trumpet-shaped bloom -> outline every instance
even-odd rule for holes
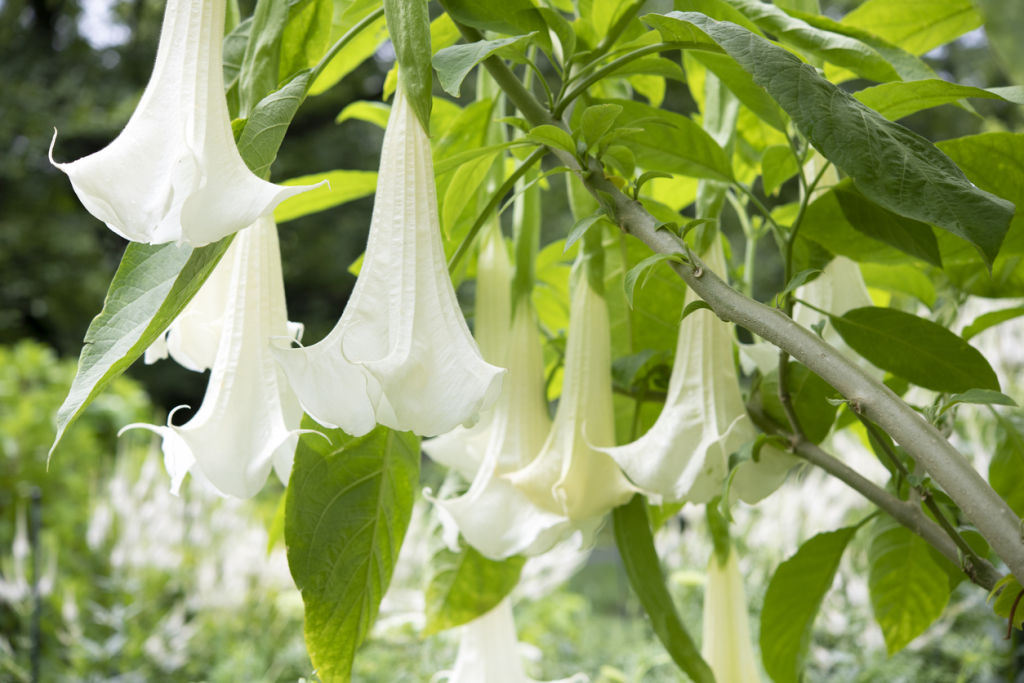
[[[168,0],[154,69],[136,110],[119,136],[103,150],[69,163],[53,162],[51,142],[51,162],[69,176],[75,192],[88,211],[118,234],[130,240],[154,244],[173,242],[201,245],[216,241],[245,227],[289,197],[310,188],[277,186],[255,176],[245,165],[234,143],[224,91],[221,57],[225,10],[225,0]]]
[[[641,437],[632,443],[603,450],[616,461],[628,477],[644,491],[666,500],[705,503],[721,493],[730,454],[756,437],[757,432],[746,412],[740,391],[732,352],[733,336],[731,326],[706,309],[699,309],[690,314],[680,325],[675,357],[665,404],[654,425]],[[762,449],[758,463],[743,463],[741,467],[756,466],[752,478],[745,474],[733,483],[733,489],[744,501],[755,502],[776,488],[794,461],[788,456],[768,447]],[[705,257],[705,267],[724,276],[725,264],[721,245],[716,242]],[[697,299],[691,290],[686,297],[687,304]]]
[[[526,675],[519,654],[519,645],[511,605],[507,597],[490,611],[461,627],[460,643],[454,668],[447,676],[448,683],[533,683]],[[554,683],[568,683],[585,681],[586,677],[580,674]]]
[[[288,481],[302,409],[270,352],[270,338],[289,335],[276,227],[269,216],[240,232],[217,267],[219,273],[208,296],[224,294],[221,322],[208,387],[201,407],[184,426],[128,425],[150,429],[162,436],[165,461],[175,493],[188,471],[201,475],[223,494],[241,497],[253,496],[263,485],[272,466],[284,483]],[[186,337],[182,344],[187,348],[206,348]]]
[[[718,683],[752,683],[760,680],[752,643],[746,599],[742,578],[738,566],[735,549],[730,548],[728,558],[723,564],[713,552],[708,568],[705,592],[703,621],[702,656],[711,668]]]
[[[486,429],[482,433],[462,429],[423,443],[423,448],[434,460],[455,468],[472,483],[468,491],[457,498],[434,500],[442,515],[453,523],[446,525],[446,541],[450,547],[457,544],[457,531],[482,554],[495,560],[518,554],[533,555],[544,552],[579,529],[588,537],[600,523],[600,518],[572,521],[561,511],[540,506],[504,476],[525,467],[541,452],[551,427],[544,396],[543,357],[535,314],[527,296],[519,301],[506,348],[507,377]]]
[[[441,240],[429,139],[399,86],[384,138],[377,191],[366,252],[360,275],[342,317],[326,338],[311,347],[278,350],[277,356],[307,413],[323,424],[339,427],[354,435],[366,434],[377,423],[429,437],[446,432],[461,424],[475,422],[481,410],[493,403],[499,394],[503,370],[484,361],[461,314],[447,270]]]
[[[592,520],[595,524],[609,510],[628,501],[637,490],[625,478],[613,460],[600,449],[614,444],[614,415],[611,391],[610,329],[607,307],[603,297],[592,288],[585,273],[580,272],[572,296],[562,393],[551,430],[536,458],[522,469],[508,474],[506,478],[524,493],[540,509],[563,516],[576,523]]]

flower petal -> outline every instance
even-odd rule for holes
[[[730,548],[728,558],[724,564],[719,562],[717,554],[713,553],[709,564],[705,592],[703,622],[702,655],[712,669],[716,680],[722,683],[747,683],[761,681],[753,649],[745,592],[734,548]]]
[[[176,242],[198,246],[216,241],[247,226],[289,197],[311,188],[278,186],[256,177],[244,164],[233,139],[224,92],[221,50],[225,9],[224,0],[168,0],[154,69],[138,106],[120,135],[103,150],[69,163],[56,163],[51,142],[50,162],[69,176],[74,190],[87,210],[118,234],[130,240],[154,244]]]

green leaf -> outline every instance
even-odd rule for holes
[[[853,179],[859,189],[870,201],[906,217],[935,225],[971,242],[989,265],[994,260],[1014,212],[1013,204],[975,186],[949,158],[925,138],[884,118],[817,74],[816,70],[792,54],[735,25],[717,22],[695,13],[671,13],[657,22],[674,22],[713,39],[765,89],[791,117],[802,133],[822,154]]]
[[[854,228],[865,234],[888,244],[910,255],[941,268],[942,262],[938,242],[931,228],[928,224],[901,216],[878,205],[866,198],[849,183],[845,181],[834,188],[835,193],[845,217]]]
[[[867,31],[916,55],[921,55],[935,47],[942,45],[981,25],[982,19],[970,0],[902,0],[896,3],[889,0],[867,0],[843,18],[842,24]]]
[[[186,305],[212,271],[232,240],[233,235],[199,249],[171,244],[159,245],[129,244],[107,292],[103,309],[92,321],[86,333],[76,373],[68,394],[57,413],[55,438],[48,454],[52,455],[66,430],[111,381],[126,370],[157,338]]]
[[[835,531],[821,533],[802,544],[795,554],[780,565],[770,580],[765,596],[760,625],[760,647],[765,670],[775,683],[797,683],[801,678],[803,662],[810,644],[813,624],[823,599],[833,583],[843,553],[858,527],[846,527]]]
[[[957,84],[939,79],[892,82],[866,88],[854,93],[854,97],[865,105],[877,111],[889,120],[896,120],[920,111],[945,104],[954,104],[965,98],[1005,99],[997,93],[979,88]]]
[[[999,581],[989,596],[990,601],[997,589],[1001,589],[992,603],[993,612],[998,616],[1008,619],[1013,615],[1013,627],[1019,629],[1024,628],[1024,600],[1020,599],[1024,589],[1011,573]]]
[[[472,69],[478,64],[503,48],[527,41],[533,34],[500,39],[478,41],[473,43],[451,46],[438,51],[432,58],[433,68],[437,71],[439,83],[444,91],[457,98],[461,96],[461,84]]]
[[[418,484],[420,456],[417,437],[379,426],[363,437],[352,438],[337,430],[301,434],[287,492],[285,534],[289,567],[305,606],[305,641],[318,676],[325,681],[349,681],[354,653],[369,632],[390,579],[409,522]],[[302,427],[316,430],[318,426],[306,417]]]
[[[253,173],[260,177],[268,177],[270,168],[275,159],[289,124],[303,101],[308,88],[311,71],[302,71],[281,88],[263,98],[252,111],[238,139],[238,150]]]
[[[833,326],[847,344],[874,365],[906,379],[919,386],[937,391],[957,393],[976,388],[999,391],[999,383],[995,373],[983,355],[961,338],[942,326],[914,315],[893,309],[874,307],[865,307],[850,310],[842,316],[829,316]]]
[[[711,670],[701,656],[688,632],[680,620],[665,584],[665,580],[654,545],[646,504],[643,496],[637,495],[629,503],[613,509],[614,535],[630,584],[651,621],[651,627],[675,663],[696,683],[714,683],[715,679]]]
[[[776,297],[777,300],[781,301],[791,292],[805,283],[815,278],[822,270],[818,268],[810,268],[801,271],[792,277],[781,292]]]
[[[996,447],[993,451],[993,456],[989,466],[988,479],[991,486],[1007,503],[1018,516],[1024,515],[1024,455],[1024,439],[1015,421],[996,413],[997,430]]]
[[[638,129],[622,136],[625,142],[633,152],[639,166],[649,171],[656,171],[731,182],[733,178],[731,159],[708,133],[688,117],[638,102],[627,100],[608,100],[624,109],[617,120],[617,126]]]
[[[528,140],[545,145],[553,149],[560,149],[576,157],[576,145],[571,135],[558,126],[547,124],[543,124],[532,128],[526,137]]]
[[[691,314],[699,310],[705,309],[713,312],[712,307],[704,300],[697,299],[689,303],[684,307],[681,315],[680,322],[684,320]]]
[[[386,127],[390,114],[391,108],[389,104],[382,102],[360,100],[347,105],[338,115],[335,119],[335,123],[340,124],[347,120],[352,119],[368,122],[383,129]]]
[[[640,275],[647,271],[654,265],[660,262],[670,260],[678,262],[682,262],[682,258],[679,254],[669,253],[658,253],[645,258],[626,272],[624,278],[624,290],[628,306],[633,308],[633,296],[636,285]]]
[[[983,389],[971,389],[965,392],[955,394],[949,397],[943,404],[938,414],[941,415],[954,406],[961,403],[965,403],[981,405],[1003,405],[1017,407],[1017,403],[1010,397],[1000,392]]]
[[[727,0],[735,7],[752,20],[764,31],[810,55],[846,68],[864,78],[876,81],[900,80],[900,76],[889,62],[871,47],[854,38],[818,28],[790,15],[773,5],[756,0]]]
[[[508,35],[519,35],[537,31],[547,36],[547,27],[544,19],[531,0],[445,0],[444,7],[447,12],[455,21],[483,30],[494,31]]]
[[[372,22],[361,31],[336,54],[332,58],[310,87],[309,95],[318,95],[328,90],[372,55],[387,38],[386,20],[383,16]],[[381,5],[381,0],[355,0],[345,7],[344,11],[335,13],[331,29],[331,42],[337,41],[371,13],[379,9]]]
[[[565,241],[563,253],[569,250],[579,239],[583,237],[586,233],[596,222],[605,217],[605,213],[600,210],[597,213],[583,218],[576,222],[570,230]]]
[[[1024,315],[1024,306],[1017,306],[1009,308],[982,314],[963,329],[961,335],[965,340],[969,340],[974,336],[990,328],[1010,320]]]
[[[774,145],[765,149],[761,160],[763,189],[766,195],[774,194],[784,183],[799,172],[799,165],[790,147],[783,145]]]
[[[425,131],[430,131],[430,113],[432,105],[432,84],[430,22],[427,0],[383,0],[387,26],[395,51],[404,92]]]
[[[622,111],[622,106],[615,104],[598,104],[587,107],[583,112],[581,119],[581,128],[582,138],[588,149],[596,145],[613,126],[616,119]]]
[[[949,582],[943,570],[932,558],[927,542],[889,517],[879,523],[869,549],[869,590],[875,618],[882,630],[889,655],[897,653],[919,635],[941,615],[948,601],[950,593]]]
[[[426,624],[423,630],[424,636],[467,623],[491,610],[514,589],[518,581],[526,558],[515,556],[499,561],[488,559],[464,542],[463,547],[456,553],[445,548],[436,553],[431,561],[432,575],[425,592],[425,608]]]
[[[377,171],[335,170],[327,172],[298,177],[284,181],[282,185],[307,185],[327,181],[327,183],[308,191],[290,198],[278,205],[274,213],[275,220],[280,223],[335,207],[351,201],[372,195],[375,191],[377,183]]]
[[[280,60],[278,72],[281,76],[286,78],[299,71],[315,66],[330,47],[331,27],[334,10],[334,0],[301,0],[290,3],[288,17],[281,40],[280,49]]]
[[[827,383],[802,364],[790,360],[787,379],[792,404],[806,438],[814,443],[819,443],[827,437],[835,418],[837,407],[828,400],[838,396],[837,392]],[[758,396],[765,413],[779,424],[788,425],[788,419],[778,398],[778,375],[773,372],[763,380]]]
[[[978,0],[977,5],[985,19],[985,33],[991,49],[1009,77],[1010,82],[1024,84],[1024,43],[1019,39],[1024,32],[1024,5],[1017,0]]]
[[[240,107],[239,116],[245,118],[256,104],[268,94],[278,88],[281,39],[288,16],[288,3],[277,0],[258,0],[254,11],[250,37],[243,56],[239,78],[239,97]]]
[[[248,44],[252,25],[252,17],[248,17],[234,28],[224,39],[223,48],[223,74],[230,118],[234,119],[238,117],[240,108],[239,97],[239,77],[246,48]]]
[[[866,285],[870,288],[875,288],[908,295],[916,298],[930,308],[934,306],[936,299],[935,287],[930,277],[920,266],[910,263],[890,265],[871,263],[860,263],[860,269]]]

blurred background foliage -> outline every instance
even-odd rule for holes
[[[98,311],[125,244],[81,208],[65,176],[50,165],[46,154],[55,126],[59,131],[54,155],[61,160],[77,158],[107,145],[131,114],[151,69],[164,3],[158,0],[0,0],[0,358],[0,680],[29,680],[36,665],[42,680],[150,680],[275,681],[311,675],[301,636],[301,603],[290,583],[280,547],[267,552],[267,534],[281,490],[272,485],[254,501],[228,502],[191,486],[180,499],[169,496],[160,458],[146,432],[117,438],[118,428],[132,422],[158,423],[175,404],[199,405],[206,378],[168,363],[136,367],[104,393],[67,437],[46,471],[53,416],[66,391],[88,322]],[[525,595],[517,608],[522,639],[535,655],[534,677],[555,678],[583,670],[599,681],[679,681],[629,593],[621,567],[599,549],[574,578],[544,597]],[[1007,649],[976,592],[960,587],[961,604],[911,648],[888,660],[882,647],[851,646],[871,633],[870,610],[856,583],[865,568],[849,566],[826,603],[824,634],[814,648],[807,680],[965,681],[1017,680],[1017,637]],[[347,268],[363,249],[373,201],[366,199],[290,222],[280,233],[290,317],[305,324],[307,340],[318,340],[334,325],[355,280]],[[306,101],[290,129],[271,178],[275,180],[339,168],[375,170],[382,131],[364,122],[332,123],[350,101],[379,98],[390,59],[384,54],[369,60],[330,91]],[[455,659],[452,633],[423,641],[414,620],[401,606],[357,661],[357,681],[424,681]],[[700,578],[708,550],[699,513],[686,511],[687,530],[662,535],[673,586],[687,624],[700,623]],[[975,31],[926,57],[942,77],[969,85],[1002,86],[1019,63],[999,63],[982,31]],[[1004,103],[977,102],[977,114],[950,105],[907,118],[903,122],[935,141],[994,129],[1021,130],[1021,108]],[[757,527],[778,514],[770,506],[747,512],[748,575],[750,604],[759,606],[771,569],[809,532],[798,524],[786,529],[791,547]],[[551,240],[566,210],[558,179],[544,200]],[[669,81],[668,106],[687,113],[694,105],[683,85]],[[864,508],[852,498],[836,525],[863,517]],[[858,0],[822,2],[828,14],[838,18]],[[405,576],[397,587],[418,588],[418,576]]]

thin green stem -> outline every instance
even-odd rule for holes
[[[468,251],[483,226],[489,218],[492,211],[496,209],[504,196],[513,190],[516,182],[525,172],[542,158],[546,152],[546,148],[538,147],[522,162],[493,194],[470,228],[467,234],[452,256],[448,263],[449,272],[454,272],[459,263]]]
[[[905,465],[889,445],[888,438],[875,424],[858,414],[857,417],[873,437],[875,441],[904,478],[914,489],[924,504],[928,508],[935,520],[962,553],[964,560],[958,563],[967,575],[971,576],[973,571],[984,562],[949,521],[932,495],[923,485],[914,483]]]
[[[343,35],[335,42],[312,70],[309,82],[311,84],[315,82],[327,66],[340,51],[360,33],[371,24],[384,15],[384,9],[381,7],[366,16]]]

